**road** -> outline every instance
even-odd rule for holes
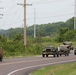
[[[72,62],[76,62],[76,56],[72,53],[68,56],[64,56],[53,58],[55,57],[50,56],[47,58],[42,58],[41,56],[37,57],[33,57],[23,58],[16,58],[8,59],[4,59],[3,62],[0,62],[0,75],[28,75],[29,74],[33,71],[39,68],[46,66],[58,64],[63,63]]]

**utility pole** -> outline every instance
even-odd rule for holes
[[[76,27],[76,0],[75,1],[75,5],[74,9],[75,7],[74,12],[74,30]]]
[[[24,46],[26,47],[27,42],[26,39],[26,5],[31,6],[33,5],[31,4],[26,4],[26,0],[24,0],[24,4],[21,4],[17,3],[17,5],[22,5],[24,8]]]
[[[24,45],[26,48],[26,0],[24,0]]]
[[[35,26],[36,19],[35,8],[34,9],[34,38],[36,38],[36,24]]]

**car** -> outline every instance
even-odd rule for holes
[[[69,45],[61,45],[59,46],[60,50],[59,48],[58,53],[61,57],[61,55],[69,56],[69,50],[70,52]]]
[[[42,57],[48,57],[49,55],[53,55],[53,57],[57,57],[55,56],[59,57],[58,53],[57,48],[56,49],[54,45],[49,45],[45,47],[42,52]]]

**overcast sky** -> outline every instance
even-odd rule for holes
[[[74,16],[74,12],[75,0],[26,0],[27,4],[32,4],[32,6],[27,6],[27,19],[26,17],[27,21],[27,26],[33,25],[34,23],[37,24],[43,24],[47,23],[45,24],[49,23],[63,21],[65,22],[66,20]],[[24,21],[23,23],[24,18],[24,14],[23,10],[24,12],[24,7],[20,5],[17,5],[17,3],[22,4],[24,3],[24,0],[0,0],[0,7],[2,7],[5,9],[0,9],[0,25],[0,29],[6,29],[19,27],[23,27]],[[34,14],[35,16],[35,23],[34,20]],[[1,14],[4,14],[3,17]],[[35,9],[35,13],[34,11]]]

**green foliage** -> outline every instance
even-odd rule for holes
[[[39,37],[51,36],[56,37],[59,32],[60,32],[60,29],[65,28],[63,29],[68,28],[68,30],[70,30],[74,29],[74,17],[70,19],[65,22],[61,22],[51,23],[46,24],[36,25],[36,36]],[[14,38],[16,36],[14,35],[21,34],[23,35],[23,28],[14,28],[16,29],[11,28],[8,30],[0,30],[0,34],[4,35],[10,38]],[[27,27],[26,33],[27,31],[27,36],[32,37],[34,36],[34,25]],[[54,35],[55,33],[56,35]]]
[[[66,21],[66,25],[67,25],[69,30],[75,29],[74,28],[74,17]]]
[[[18,41],[22,39],[24,37],[20,34],[17,34],[14,39],[14,41]]]
[[[4,36],[0,35],[0,41],[2,42],[6,42],[7,40],[8,39]]]
[[[22,40],[17,40],[16,38],[16,41],[10,39],[9,41],[5,41],[5,42],[0,41],[0,45],[4,50],[4,56],[24,56],[37,55],[41,54],[42,50],[42,48],[41,44],[37,43],[38,42],[33,42],[33,39],[31,37],[31,42],[26,41],[28,42],[26,48],[24,47],[23,42],[19,42]],[[30,41],[30,40],[29,39],[29,41]]]
[[[20,56],[25,55],[23,56],[30,55],[37,55],[41,54],[42,51],[46,44],[48,43],[51,44],[49,43],[53,44],[53,42],[62,42],[64,40],[68,41],[71,40],[76,41],[76,29],[73,29],[74,23],[74,18],[72,18],[66,21],[67,22],[62,22],[50,23],[46,24],[36,25],[36,36],[37,36],[36,38],[32,38],[34,33],[34,26],[31,26],[27,27],[27,44],[26,48],[24,47],[23,40],[23,28],[16,28],[14,29],[12,28],[8,30],[0,30],[0,35],[1,33],[0,38],[0,46],[2,46],[5,52],[5,54],[3,55],[8,56],[15,56],[22,55]]]
[[[60,29],[59,36],[57,37],[57,41],[62,42],[64,39],[65,41],[65,33],[69,30],[66,28],[62,28],[64,29]]]

